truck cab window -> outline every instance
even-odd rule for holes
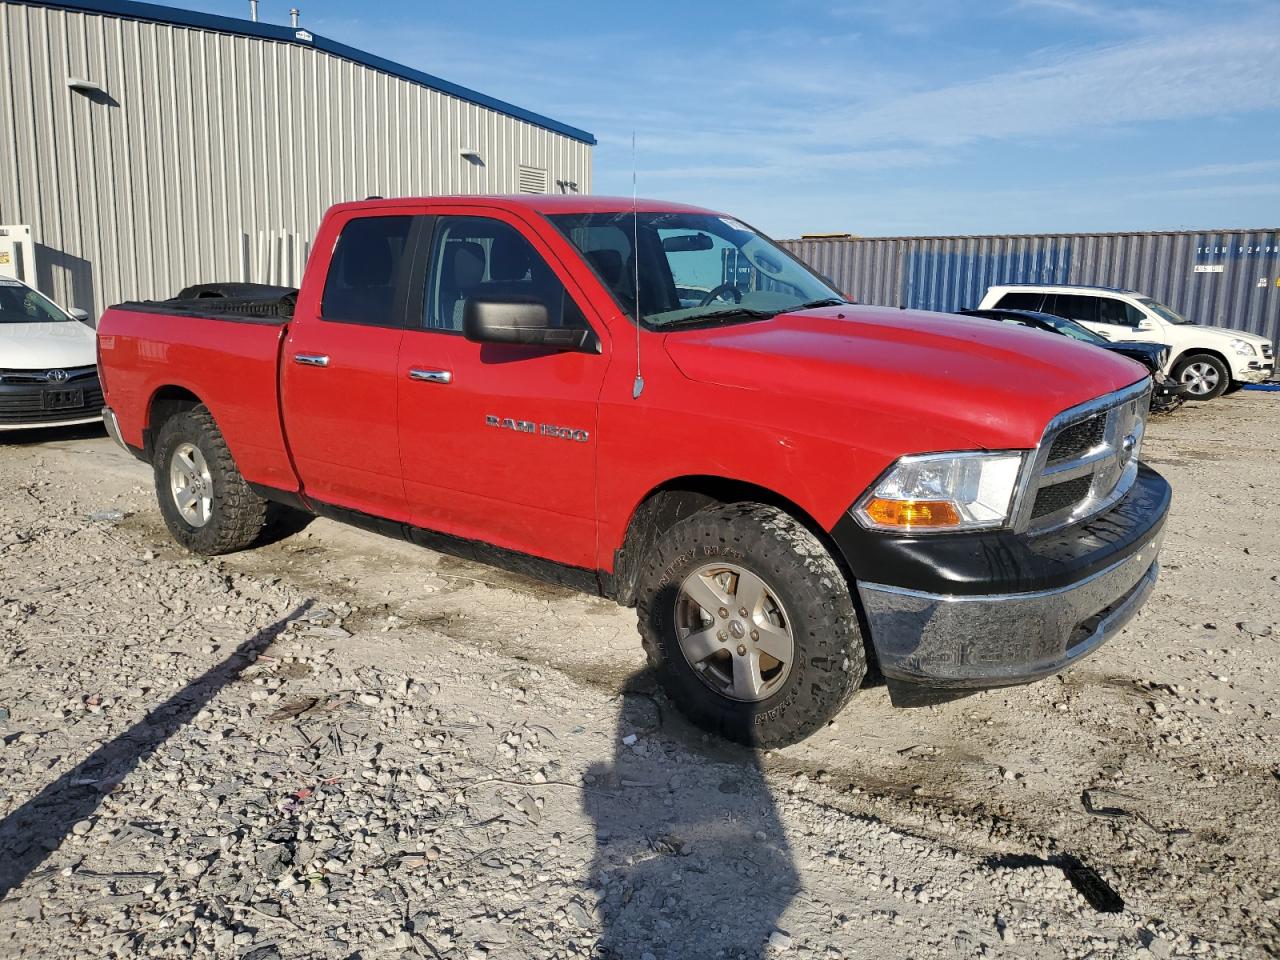
[[[332,258],[322,297],[321,315],[324,320],[385,326],[403,326],[403,317],[394,313],[396,287],[405,264],[407,242],[413,219],[409,216],[354,218],[343,227]]]
[[[546,261],[520,232],[502,221],[484,217],[442,217],[437,222],[424,300],[424,326],[430,330],[461,332],[464,304],[468,298],[530,298],[545,303],[553,325],[569,328],[587,327],[584,315]]]

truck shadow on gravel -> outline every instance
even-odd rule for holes
[[[753,960],[769,956],[769,940],[781,948],[788,939],[777,923],[799,888],[798,872],[756,751],[722,744],[709,753],[664,726],[660,701],[651,694],[652,678],[643,671],[630,677],[623,692],[612,763],[593,766],[583,795],[585,811],[595,824],[596,848],[590,879],[598,895],[599,955],[607,960],[716,956],[737,960]]]
[[[274,623],[239,644],[232,653],[61,776],[0,821],[0,899],[31,876],[72,831],[77,823],[91,817],[102,801],[132,771],[186,724],[227,685],[235,681],[256,655],[287,629],[289,623],[305,616],[314,601],[308,600]]]

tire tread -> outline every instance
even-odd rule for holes
[[[173,535],[184,547],[200,554],[217,555],[240,551],[254,544],[266,526],[268,515],[268,502],[253,491],[244,479],[210,411],[203,404],[167,419],[161,429],[156,444],[155,469],[157,493],[168,528]],[[214,485],[213,515],[204,527],[193,528],[182,521],[167,499],[167,452],[183,441],[194,443],[205,456]]]
[[[642,572],[637,601],[639,627],[644,647],[672,699],[695,724],[737,741],[760,747],[781,746],[799,741],[819,729],[851,701],[867,671],[866,653],[848,580],[823,543],[797,519],[777,507],[748,502],[709,506],[672,527],[659,538]],[[718,696],[693,675],[668,624],[674,614],[674,591],[670,585],[671,575],[695,550],[714,543],[731,544],[752,560],[751,566],[767,566],[786,581],[774,585],[806,593],[809,599],[800,611],[788,608],[798,646],[803,645],[808,660],[800,678],[803,688],[772,718],[771,699],[758,704],[744,704]],[[780,694],[786,693],[793,682],[790,677]],[[764,721],[751,714],[764,712]]]

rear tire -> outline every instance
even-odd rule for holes
[[[781,509],[754,503],[709,506],[660,534],[641,575],[637,598],[639,627],[648,656],[673,703],[696,725],[752,747],[775,747],[795,743],[820,729],[848,703],[867,673],[866,654],[848,581],[828,551],[813,533]]]
[[[1173,372],[1174,378],[1188,387],[1187,400],[1205,401],[1217,398],[1227,389],[1231,382],[1230,372],[1226,364],[1219,358],[1211,354],[1191,354],[1179,362]]]
[[[267,502],[251,490],[236,466],[224,439],[208,409],[202,405],[173,416],[164,423],[156,440],[153,460],[156,488],[160,509],[170,533],[177,542],[192,552],[205,555],[225,554],[249,547],[257,540],[267,522]]]

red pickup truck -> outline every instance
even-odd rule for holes
[[[300,290],[249,297],[244,289],[190,288],[180,300],[116,305],[99,322],[100,363],[111,435],[154,468],[160,509],[173,536],[190,550],[214,555],[251,546],[276,502],[582,587],[637,607],[642,642],[673,700],[698,724],[759,746],[794,742],[829,722],[876,666],[896,703],[927,702],[1049,675],[1096,648],[1137,610],[1153,586],[1170,487],[1138,459],[1151,380],[1138,364],[1083,344],[969,318],[854,305],[779,246],[733,217],[673,203],[566,196],[381,199],[335,206],[323,221]]]

